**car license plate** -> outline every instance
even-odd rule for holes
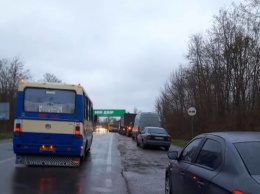
[[[156,140],[163,140],[165,138],[161,137],[155,137]]]

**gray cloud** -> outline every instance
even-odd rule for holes
[[[135,107],[143,111],[153,111],[155,99],[159,94],[160,87],[162,87],[172,71],[177,69],[180,63],[184,63],[184,56],[187,51],[187,42],[191,34],[204,31],[210,27],[213,15],[217,14],[220,8],[231,4],[231,0],[185,0],[181,1],[167,0],[143,0],[77,1],[53,0],[37,1],[32,0],[14,1],[6,1],[2,0],[0,8],[0,58],[7,58],[20,57],[27,68],[31,70],[34,80],[38,81],[47,72],[55,75],[65,83],[81,83],[86,89],[94,104],[94,108],[108,108],[125,109],[132,112]]]

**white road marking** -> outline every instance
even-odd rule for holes
[[[111,137],[108,151],[107,164],[107,172],[111,172],[112,171],[111,166],[111,157],[112,153],[111,151],[113,139],[113,134],[112,137]],[[106,179],[105,181],[106,187],[112,187],[112,180],[110,179]]]
[[[111,154],[112,154],[111,150],[113,139],[113,134],[110,140],[110,143],[108,152],[107,165],[111,165]]]
[[[107,172],[111,172],[112,171],[111,168],[111,154],[112,154],[111,150],[113,139],[113,134],[112,137],[111,136],[109,147],[107,161]]]
[[[15,159],[15,157],[11,157],[13,158],[10,158],[0,161],[0,164],[2,164],[8,161]]]

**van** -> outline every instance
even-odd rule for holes
[[[144,127],[149,127],[147,126],[154,127],[161,127],[159,116],[157,113],[151,112],[141,112],[136,115],[134,122],[134,124],[132,132],[132,139],[136,139],[138,133],[144,129]]]

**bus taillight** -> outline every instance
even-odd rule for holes
[[[20,123],[16,123],[15,132],[16,135],[19,135],[21,131],[21,124]]]
[[[76,127],[75,125],[75,136],[80,136],[80,124],[79,123],[75,123]]]

